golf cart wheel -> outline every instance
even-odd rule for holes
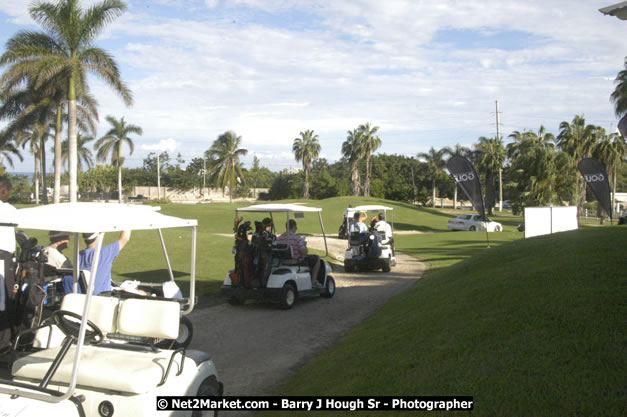
[[[331,298],[335,295],[336,287],[335,282],[332,276],[327,276],[327,281],[325,287],[325,291],[320,294],[323,297],[327,298]]]
[[[346,263],[344,263],[344,268],[345,272],[352,272],[353,270],[353,266],[349,265]]]
[[[164,349],[170,349],[187,348],[191,342],[193,337],[193,325],[190,319],[186,316],[181,316],[179,324],[179,333],[176,339],[173,340],[169,339],[162,340],[155,345],[158,347]]]
[[[284,284],[282,289],[280,307],[286,310],[292,308],[295,302],[297,297],[297,293],[294,284],[288,282]]]
[[[476,227],[474,226],[470,226],[469,231],[476,231]]]
[[[193,325],[190,319],[186,316],[181,316],[179,327],[179,334],[174,344],[174,348],[187,348],[192,341],[193,333]]]
[[[209,377],[204,380],[200,385],[197,392],[196,397],[220,397],[219,391],[218,384],[215,379],[215,377]],[[219,412],[216,410],[194,410],[192,413],[192,417],[206,417],[210,416],[217,417]]]
[[[383,261],[382,270],[385,274],[386,273],[391,271],[391,262],[389,258]]]
[[[237,306],[242,305],[245,301],[244,299],[236,296],[233,296],[228,299],[228,303],[233,306]]]

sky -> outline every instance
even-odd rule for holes
[[[127,0],[128,11],[108,26],[93,43],[109,52],[119,65],[122,78],[134,95],[134,104],[129,108],[101,79],[89,78],[92,92],[98,100],[100,119],[97,137],[103,136],[109,128],[104,116],[111,115],[143,128],[143,136],[134,136],[135,152],[126,156],[125,167],[139,167],[149,152],[163,147],[172,157],[179,152],[186,163],[202,154],[222,132],[233,130],[249,153],[241,160],[250,168],[254,154],[271,171],[300,167],[292,152],[292,143],[302,130],[314,129],[321,145],[321,156],[332,162],[339,160],[347,132],[368,121],[378,127],[382,145],[377,153],[415,156],[421,152],[459,144],[471,147],[481,136],[496,137],[496,104],[498,100],[500,133],[505,138],[514,131],[536,130],[542,125],[556,135],[561,121],[571,121],[575,115],[584,115],[586,122],[615,132],[617,121],[609,98],[627,54],[627,22],[597,11],[619,0],[465,0]],[[41,30],[28,15],[28,0],[0,0],[0,53],[4,53],[7,40],[21,30]],[[16,161],[14,172],[32,171],[33,158],[24,151],[25,162]],[[83,0],[83,8],[97,2]]]

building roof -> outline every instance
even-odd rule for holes
[[[606,15],[615,16],[622,20],[627,20],[627,0],[619,3],[599,9],[600,12]]]

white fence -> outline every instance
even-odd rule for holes
[[[195,188],[191,190],[178,190],[171,188],[163,187],[159,188],[154,186],[135,186],[130,194],[132,198],[140,195],[148,199],[167,199],[171,201],[187,201],[191,202],[214,201],[229,201],[229,191],[227,187],[223,194],[222,189],[208,188]],[[268,192],[269,188],[256,188],[250,190],[250,196],[246,197],[234,198],[234,200],[256,200],[261,192]]]

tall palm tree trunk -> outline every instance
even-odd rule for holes
[[[40,158],[41,166],[42,183],[43,193],[43,203],[48,205],[47,187],[46,162],[45,141],[43,133],[40,138],[40,144],[41,160]]]
[[[62,107],[60,103],[57,107],[56,123],[55,128],[54,162],[54,189],[53,202],[56,204],[60,203],[61,174],[61,127]]]
[[[370,155],[369,153],[366,157],[366,177],[364,183],[364,188],[363,192],[364,196],[368,197],[370,194]]]
[[[77,147],[77,125],[76,94],[73,76],[70,76],[69,84],[68,105],[68,135],[69,171],[69,198],[70,202],[77,202],[78,187],[77,186],[77,168],[78,164]]]
[[[458,187],[457,183],[455,183],[454,192],[454,209],[457,209],[457,191]]]
[[[122,142],[120,139],[118,146],[118,192],[119,202],[121,205],[122,201],[122,164],[121,160]]]
[[[435,208],[435,203],[436,205],[435,199],[436,201],[436,182],[435,177],[432,181],[432,207]]]
[[[309,199],[309,191],[310,183],[309,185],[310,177],[310,169],[308,164],[304,164],[305,177],[304,192],[304,199]]]
[[[352,188],[352,192],[354,196],[358,196],[360,191],[358,163],[357,159],[351,163],[351,176]]]
[[[39,202],[39,176],[40,174],[39,169],[40,163],[39,152],[38,150],[34,157],[35,162],[34,173],[35,196],[35,202],[38,206]]]

